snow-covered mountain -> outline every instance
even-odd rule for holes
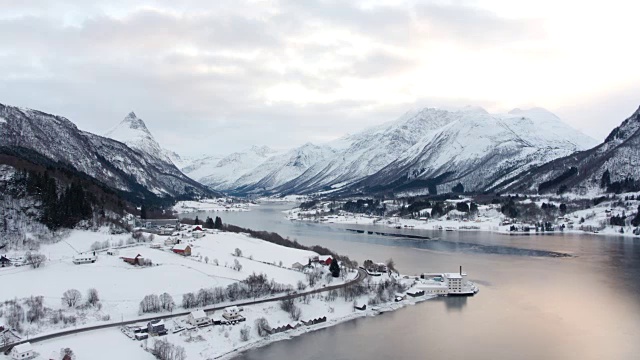
[[[0,146],[29,149],[53,161],[70,165],[76,170],[88,175],[111,188],[143,197],[153,194],[161,197],[170,196],[177,197],[214,196],[211,190],[186,176],[167,159],[162,156],[154,156],[148,153],[147,145],[154,146],[155,140],[151,144],[147,139],[138,137],[142,128],[148,132],[144,123],[136,121],[135,115],[131,114],[125,120],[137,126],[127,139],[141,148],[132,148],[124,143],[79,130],[72,122],[65,118],[30,109],[19,108],[0,104]],[[119,134],[124,137],[126,133],[122,127]]]
[[[236,193],[285,194],[304,194],[327,191],[359,192],[413,189],[419,191],[435,186],[447,191],[459,181],[469,190],[487,189],[529,168],[595,145],[595,141],[562,122],[557,116],[541,108],[525,110],[515,109],[507,114],[490,114],[479,107],[467,107],[462,109],[450,110],[427,108],[406,113],[398,119],[320,146],[307,144],[287,152],[275,153],[258,147],[222,158],[214,156],[202,159],[183,169],[189,175],[208,185]]]
[[[230,190],[234,189],[239,178],[250,172],[278,152],[266,146],[254,146],[245,151],[233,153],[223,157],[215,155],[205,157],[194,161],[189,165],[181,169],[186,174],[206,185],[221,190]]]
[[[556,192],[562,187],[567,190],[577,192],[586,192],[596,189],[601,188],[603,175],[607,171],[609,175],[608,184],[618,183],[618,189],[623,191],[627,188],[640,188],[640,107],[635,113],[612,131],[602,144],[588,150],[575,153],[568,156],[556,159],[522,174],[517,178],[503,185],[502,189],[509,191],[524,192]]]
[[[538,108],[529,110],[514,110],[507,114],[490,114],[481,109],[458,111],[448,111],[432,109],[424,110],[439,119],[446,118],[450,120],[445,125],[430,131],[394,161],[376,173],[364,179],[354,187],[361,191],[389,191],[412,193],[424,193],[426,188],[434,192],[448,192],[456,183],[461,183],[467,191],[481,191],[490,189],[530,168],[593,146],[596,141],[563,123],[553,114],[543,109]]]

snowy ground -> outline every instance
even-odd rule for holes
[[[65,315],[77,316],[77,326],[118,321],[122,319],[134,319],[139,316],[139,304],[145,295],[168,292],[179,306],[183,294],[217,286],[225,286],[243,280],[253,273],[264,273],[275,282],[296,287],[297,281],[306,281],[306,275],[290,268],[296,261],[306,265],[309,257],[317,254],[313,252],[283,247],[241,234],[212,231],[200,239],[184,238],[191,245],[193,257],[184,257],[173,253],[163,244],[167,237],[155,236],[153,243],[160,245],[160,249],[150,248],[151,243],[142,243],[120,249],[118,255],[111,256],[99,251],[97,261],[92,264],[75,265],[72,261],[74,255],[78,252],[88,251],[94,242],[108,240],[114,244],[126,239],[131,235],[110,235],[105,232],[95,232],[75,230],[64,241],[51,245],[43,245],[40,251],[49,259],[42,268],[34,269],[28,266],[0,268],[0,280],[7,291],[0,292],[0,302],[34,296],[44,296],[44,306],[55,310],[63,308],[61,301],[62,294],[69,289],[77,289],[84,295],[91,288],[97,289],[102,303],[102,309],[65,310]],[[54,332],[63,327],[62,323],[54,324],[47,321],[37,324],[23,324],[30,335]],[[129,265],[121,260],[120,256],[133,256],[138,254],[152,260],[155,266],[141,267]],[[231,268],[237,259],[243,267],[239,272]],[[232,255],[236,248],[242,250],[242,258]],[[348,279],[335,279],[331,284],[337,284]]]
[[[273,342],[286,339],[360,317],[373,316],[382,312],[395,310],[433,298],[429,296],[414,298],[409,297],[399,302],[390,301],[373,307],[368,306],[367,310],[362,311],[354,309],[354,301],[346,301],[339,297],[334,300],[328,300],[325,293],[312,296],[308,301],[297,300],[296,305],[302,309],[301,321],[327,316],[327,322],[308,326],[302,325],[286,332],[260,337],[255,326],[255,319],[265,317],[272,328],[300,323],[290,319],[288,314],[280,308],[277,302],[243,307],[242,315],[248,320],[237,325],[219,325],[187,330],[174,334],[170,331],[179,326],[184,327],[187,323],[186,317],[165,321],[169,330],[169,335],[162,337],[171,343],[185,348],[188,359],[230,358],[242,351],[266,345]],[[41,354],[46,355],[67,347],[71,348],[80,359],[88,358],[93,360],[122,359],[150,359],[154,358],[143,348],[152,347],[155,337],[144,341],[135,341],[126,336],[119,329],[109,329],[84,334],[69,336],[34,344],[34,349]],[[241,341],[240,330],[245,326],[249,327],[249,340]],[[356,301],[360,304],[366,304],[370,295],[363,295]],[[219,317],[220,313],[209,314],[210,319]],[[388,277],[384,275],[372,281],[384,280]],[[408,284],[414,283],[412,279],[401,280]]]
[[[211,212],[216,211],[249,211],[251,206],[256,206],[255,204],[247,203],[235,203],[226,198],[220,198],[216,199],[204,199],[197,201],[180,201],[174,206],[173,210],[178,213],[185,213],[207,211]]]

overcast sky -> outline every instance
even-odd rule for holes
[[[568,123],[599,140],[640,106],[640,48],[637,44],[639,2],[624,0],[592,1],[541,0],[361,1],[284,0],[280,1],[209,0],[175,1],[0,0],[0,103],[29,107],[65,116],[84,130],[102,134],[133,110],[141,117],[162,145],[186,155],[232,152],[257,144],[286,149],[307,142],[324,142],[400,116],[405,111],[424,106],[481,106],[492,112],[505,112],[515,107],[542,106],[556,113]]]

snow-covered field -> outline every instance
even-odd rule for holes
[[[186,349],[187,359],[199,359],[230,358],[243,351],[266,345],[273,342],[287,339],[353,319],[366,316],[374,316],[382,312],[395,310],[433,298],[433,296],[424,296],[416,298],[408,297],[399,302],[392,301],[375,306],[370,306],[364,311],[354,309],[354,303],[366,305],[369,295],[360,296],[356,301],[346,301],[342,298],[328,299],[326,293],[312,296],[306,301],[300,299],[295,302],[302,312],[301,320],[305,321],[326,316],[327,322],[307,326],[298,321],[291,320],[287,312],[281,309],[278,302],[247,306],[243,308],[242,314],[247,321],[236,325],[220,325],[185,330],[175,334],[171,332],[174,328],[187,326],[187,317],[165,321],[170,335],[159,338]],[[44,355],[70,347],[79,358],[89,358],[93,360],[128,359],[153,359],[144,347],[152,347],[156,338],[151,337],[147,340],[141,341],[132,340],[117,329],[110,329],[63,337],[34,344],[34,350]],[[266,318],[271,328],[298,324],[293,330],[261,337],[258,332],[254,322],[259,318]],[[249,333],[248,340],[243,341],[239,331],[247,326]],[[388,279],[387,274],[381,277],[373,278],[373,282]],[[218,313],[208,314],[209,318],[220,317]],[[411,284],[414,280],[404,278],[403,282]]]
[[[173,210],[178,213],[185,213],[207,211],[249,211],[251,206],[255,206],[254,204],[248,203],[233,203],[224,198],[220,198],[216,199],[204,199],[197,201],[180,201],[174,206]]]
[[[39,251],[50,259],[37,269],[26,266],[0,268],[0,280],[7,291],[0,291],[0,302],[43,295],[45,308],[62,309],[61,296],[67,289],[77,289],[84,295],[91,288],[97,289],[102,305],[100,309],[65,310],[65,314],[77,316],[78,326],[124,319],[134,319],[139,316],[139,303],[146,295],[168,293],[173,297],[175,302],[180,305],[183,294],[205,288],[228,285],[245,279],[253,273],[263,273],[279,284],[295,286],[298,281],[307,281],[304,273],[291,269],[294,262],[306,264],[314,252],[283,247],[241,234],[212,231],[199,239],[187,238],[183,240],[192,246],[192,257],[186,257],[173,253],[163,243],[167,237],[155,236],[152,243],[141,243],[120,249],[118,255],[111,256],[99,251],[96,263],[76,265],[72,261],[75,254],[89,250],[94,242],[108,240],[113,244],[118,243],[131,235],[109,235],[106,231],[96,232],[75,230],[64,240],[52,245],[43,245]],[[24,324],[25,330],[31,334],[54,332],[64,326],[46,321],[39,324]],[[133,266],[124,262],[120,256],[134,257],[138,254],[152,260],[154,265],[149,267]],[[239,272],[232,268],[236,259],[243,268]],[[236,248],[242,250],[242,257],[237,257],[232,254]],[[337,284],[348,279],[335,279],[332,284]],[[149,247],[153,243],[161,248],[157,249]],[[8,256],[17,256],[21,254],[13,253]]]

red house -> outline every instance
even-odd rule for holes
[[[172,249],[173,252],[183,256],[191,256],[191,247],[187,244],[176,244]]]
[[[199,225],[194,226],[191,230],[192,231],[203,231],[203,228]]]
[[[141,266],[144,265],[144,259],[140,254],[136,254],[138,255],[134,257],[121,257],[122,260],[132,265],[137,265]]]
[[[331,265],[332,261],[332,257],[329,255],[320,255],[318,258],[318,262],[323,265],[327,265],[327,266]]]

